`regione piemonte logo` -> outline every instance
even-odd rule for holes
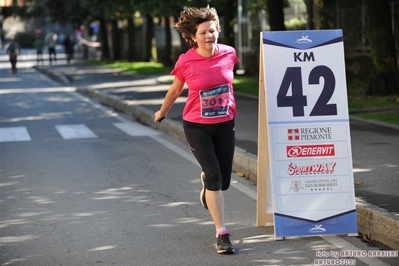
[[[318,141],[322,140],[326,141],[334,139],[333,138],[333,136],[332,127],[327,126],[325,127],[313,127],[293,128],[287,129],[287,135],[288,141]]]
[[[286,149],[287,153],[287,157],[291,158],[292,157],[309,157],[330,156],[335,156],[335,148],[334,144],[320,144],[318,145],[305,145],[287,146]]]
[[[300,140],[300,138],[299,129],[288,129],[287,132],[288,136],[288,140],[290,141],[295,140]]]

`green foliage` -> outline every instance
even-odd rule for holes
[[[345,55],[346,74],[348,93],[349,96],[366,96],[366,89],[368,85],[369,81],[369,75],[372,71],[373,67],[373,63],[370,55],[366,54],[359,54],[354,53]]]
[[[79,23],[89,16],[90,13],[88,5],[88,1],[70,0],[66,1],[62,0],[40,0],[46,7],[47,13],[53,20],[61,24],[66,24],[70,23],[74,24]],[[95,13],[96,7],[94,4],[92,12]]]
[[[348,104],[350,109],[351,109],[374,108],[379,109],[387,107],[398,107],[399,109],[399,97],[398,95],[388,96],[383,96],[379,97],[373,96],[355,96],[349,95],[348,98]]]
[[[233,82],[234,90],[234,91],[238,92],[255,96],[259,96],[259,79],[254,77],[242,76],[240,76],[236,75]]]
[[[284,22],[285,24],[286,30],[306,30],[307,26],[307,21],[303,19],[293,18],[289,20]]]
[[[123,60],[121,61],[93,61],[90,63],[101,65],[112,68],[117,68],[123,71],[126,71],[132,74],[141,75],[164,75],[169,74],[172,69],[172,67],[168,67],[163,65],[162,63],[150,62],[130,62]]]
[[[360,114],[356,114],[356,116],[367,119],[379,121],[388,123],[395,124],[399,125],[399,113],[397,112],[389,112],[385,113],[372,113]]]
[[[13,15],[19,16],[27,18],[34,17],[38,17],[42,16],[45,11],[45,7],[39,2],[39,3],[32,4],[28,4],[24,6],[17,6],[5,7],[6,12],[3,14],[7,16],[12,14]]]
[[[35,34],[32,32],[18,32],[15,36],[15,40],[19,45],[22,48],[32,48],[35,40]]]

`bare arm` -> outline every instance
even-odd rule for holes
[[[184,82],[182,82],[178,79],[175,76],[174,79],[173,83],[166,94],[164,101],[161,107],[154,115],[154,122],[156,122],[167,116],[167,114],[170,109],[176,100],[181,94],[183,90],[184,84]]]

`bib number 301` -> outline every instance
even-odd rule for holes
[[[277,107],[292,107],[293,115],[295,117],[301,117],[305,116],[304,111],[304,107],[307,106],[307,98],[303,93],[301,67],[288,67],[285,73],[277,95]],[[309,115],[312,116],[318,116],[337,115],[337,105],[329,102],[334,92],[336,83],[334,74],[331,69],[326,66],[320,65],[312,69],[309,74],[308,83],[310,85],[320,84],[320,78],[324,78],[324,85],[318,99]],[[292,91],[291,95],[287,95],[291,86]]]

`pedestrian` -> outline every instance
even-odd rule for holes
[[[16,40],[11,40],[11,41],[8,47],[7,48],[6,52],[9,56],[9,60],[11,64],[11,69],[13,74],[16,75],[17,71],[17,66],[16,68],[18,53],[19,55],[20,48],[17,42],[14,41]]]
[[[0,27],[0,37],[1,45],[1,49],[4,49],[6,41],[5,42],[5,38],[4,29],[3,31],[2,27]]]
[[[41,35],[39,34],[37,34],[34,41],[33,45],[36,50],[37,58],[37,63],[39,64],[40,62],[44,63],[43,54],[44,42]]]
[[[67,58],[68,65],[73,58],[74,54],[74,48],[75,42],[73,38],[74,37],[69,34],[66,34],[65,37],[63,44],[65,49],[66,58]]]
[[[56,50],[55,50],[58,38],[58,35],[53,32],[49,31],[48,31],[45,37],[45,45],[48,47],[49,57],[50,64],[52,64],[53,59],[55,61],[57,60],[56,55]]]
[[[183,90],[185,83],[188,87],[188,95],[183,112],[183,128],[188,145],[202,169],[200,176],[202,187],[200,194],[200,201],[203,207],[208,210],[216,228],[216,241],[215,248],[218,254],[234,254],[235,250],[231,243],[229,231],[225,228],[224,217],[224,202],[223,191],[227,190],[230,185],[235,143],[235,128],[236,104],[232,84],[234,75],[233,70],[235,64],[239,62],[234,48],[227,45],[217,43],[221,28],[218,15],[216,9],[208,7],[204,8],[188,8],[180,13],[179,19],[175,26],[185,40],[192,47],[185,53],[180,55],[171,73],[175,78],[167,93],[161,107],[154,115],[154,122],[160,121],[167,116],[168,112]]]

